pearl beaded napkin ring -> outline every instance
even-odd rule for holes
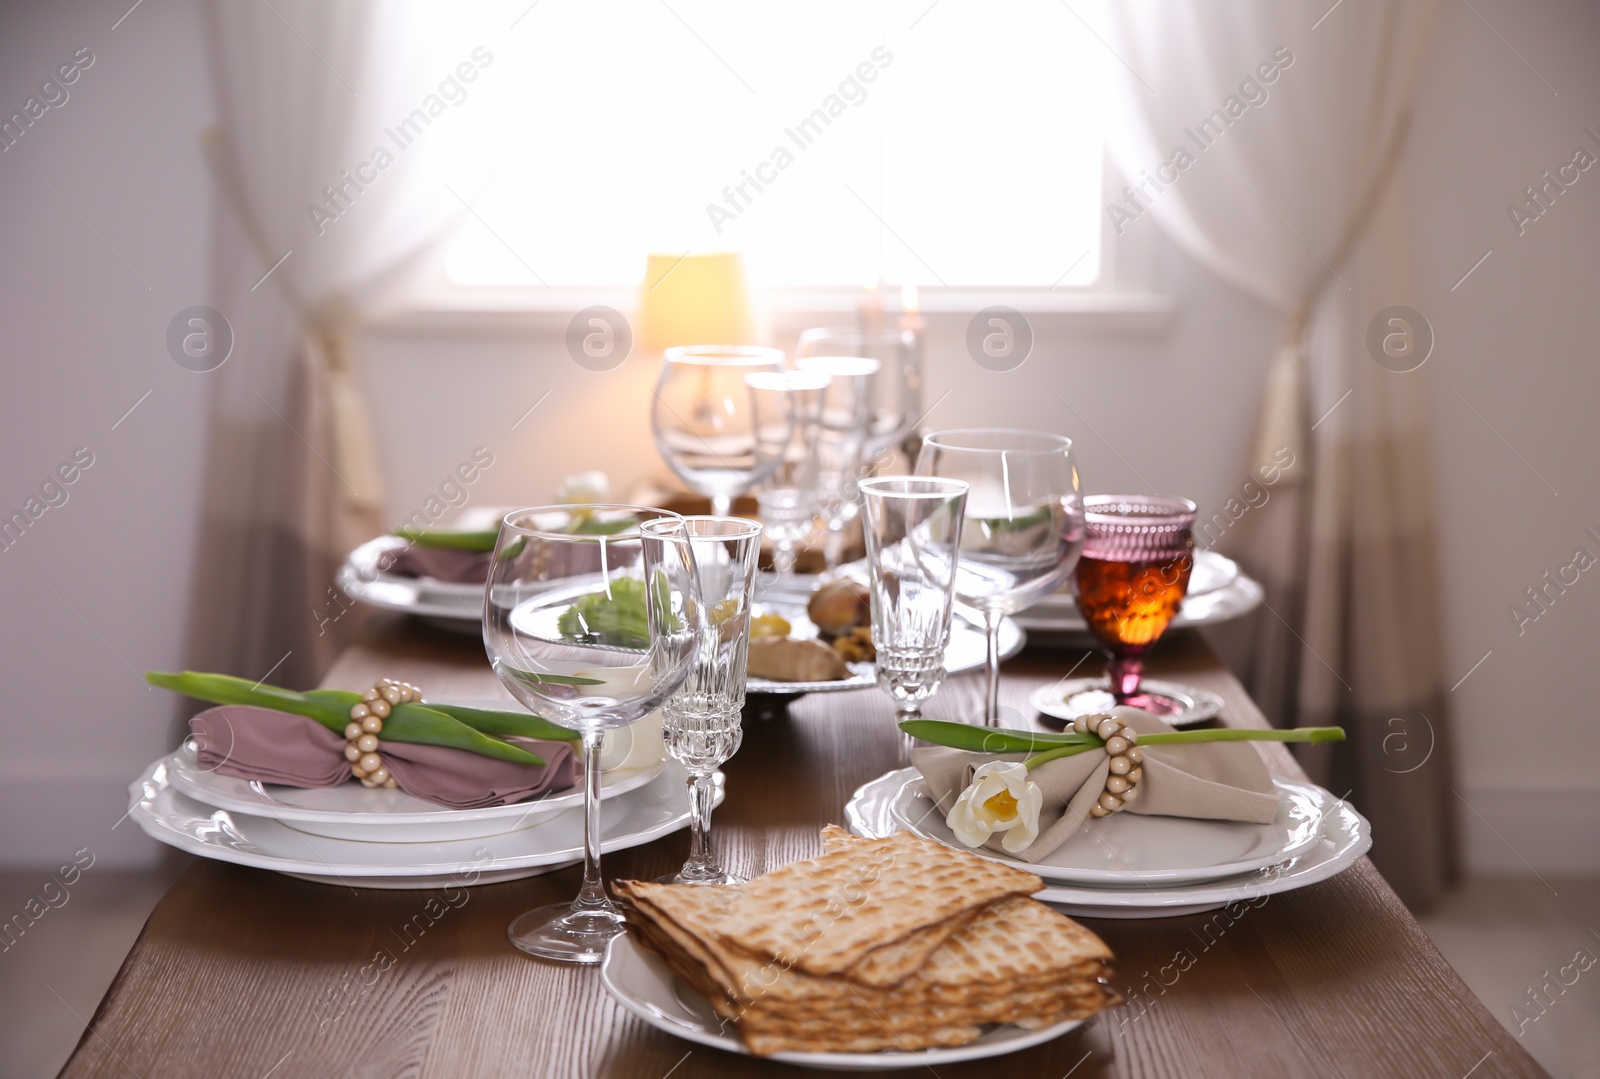
[[[351,765],[352,774],[367,788],[383,787],[389,789],[397,789],[397,783],[383,762],[379,752],[381,744],[378,735],[383,731],[383,720],[389,717],[394,706],[423,700],[421,690],[416,686],[393,679],[379,679],[372,689],[363,694],[362,701],[351,708],[350,721],[344,730],[347,743],[344,752]]]
[[[1137,797],[1138,785],[1142,778],[1142,750],[1137,747],[1138,734],[1115,716],[1105,715],[1078,716],[1073,723],[1073,729],[1079,733],[1092,733],[1105,740],[1105,750],[1110,760],[1110,772],[1107,777],[1104,789],[1095,805],[1090,808],[1091,817],[1105,817],[1120,810]]]

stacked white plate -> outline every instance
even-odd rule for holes
[[[304,789],[235,779],[200,767],[192,750],[185,748],[151,764],[131,787],[129,816],[151,837],[193,854],[321,882],[357,887],[404,889],[493,883],[550,872],[583,859],[583,795],[580,787],[514,805],[465,810],[448,810],[395,790],[370,790],[352,782],[325,789]],[[636,846],[688,826],[686,772],[674,761],[626,760],[602,773],[602,831],[604,852]],[[716,775],[715,802],[723,800],[723,779]]]
[[[1370,825],[1355,809],[1316,785],[1276,778],[1280,809],[1274,822],[1262,825],[1121,813],[1090,822],[1040,862],[1032,865],[980,847],[974,853],[1038,874],[1047,885],[1036,897],[1074,915],[1109,918],[1157,918],[1195,913],[1294,889],[1329,878],[1351,865],[1371,847]],[[962,849],[914,767],[891,772],[859,788],[846,809],[847,822],[856,834],[875,839],[902,829]]]

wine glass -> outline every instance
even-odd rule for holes
[[[863,451],[866,460],[884,468],[892,457],[892,453],[914,429],[921,418],[922,370],[916,335],[907,328],[871,332],[814,328],[802,332],[795,354],[797,361],[808,357],[829,356],[863,357],[877,360],[881,367],[871,381],[868,430]]]
[[[756,484],[759,515],[774,544],[773,561],[778,583],[793,584],[796,547],[812,532],[819,507],[817,434],[825,392],[831,381],[827,374],[798,371],[761,371],[744,376],[752,396],[758,444],[781,444],[775,466]]]
[[[530,910],[512,922],[507,933],[517,948],[541,957],[579,963],[599,962],[607,942],[621,931],[621,915],[605,894],[600,865],[600,754],[605,733],[626,727],[662,705],[683,682],[698,654],[699,585],[691,557],[666,557],[663,542],[641,532],[649,520],[682,518],[665,511],[629,505],[592,504],[580,506],[547,506],[513,511],[502,520],[485,591],[483,630],[487,655],[499,680],[530,711],[581,734],[584,753],[585,858],[583,886],[575,902]]]
[[[742,740],[741,711],[744,706],[752,594],[758,568],[762,525],[743,518],[688,516],[679,521],[663,518],[644,523],[644,534],[662,539],[665,558],[692,562],[700,587],[701,647],[684,683],[663,705],[663,742],[669,755],[687,769],[691,812],[691,845],[688,859],[679,872],[661,879],[668,884],[731,884],[743,881],[720,866],[709,838],[715,770],[738,750]]]
[[[955,593],[961,602],[982,612],[987,638],[987,682],[984,725],[999,726],[999,634],[1003,616],[1024,609],[1056,589],[1073,569],[1084,541],[1084,520],[1070,438],[1050,433],[1001,429],[954,429],[926,435],[916,467],[917,474],[965,480],[969,485]]]
[[[887,476],[862,481],[872,629],[877,683],[895,702],[899,722],[919,718],[921,705],[942,685],[953,610],[953,594],[968,485],[964,481],[930,477]]]
[[[807,356],[796,359],[796,370],[826,374],[832,379],[824,392],[817,438],[818,471],[817,475],[818,511],[827,531],[824,548],[824,577],[832,577],[842,557],[845,530],[860,512],[860,493],[857,486],[863,472],[863,455],[871,418],[872,394],[881,365],[878,360],[864,357],[830,356]]]
[[[725,517],[731,511],[732,498],[766,476],[776,466],[787,437],[775,443],[760,439],[753,413],[752,395],[743,377],[752,372],[783,370],[784,355],[780,350],[750,346],[695,345],[666,349],[652,407],[651,424],[658,451],[669,468],[692,490],[711,499],[714,514]]]
[[[1140,692],[1143,654],[1159,640],[1183,604],[1192,570],[1194,541],[1191,532],[1197,505],[1189,499],[1138,495],[1098,495],[1084,498],[1087,537],[1074,574],[1074,596],[1089,628],[1111,656],[1107,669],[1111,691],[1117,703],[1131,705],[1159,715],[1176,713],[1181,707],[1168,697]]]

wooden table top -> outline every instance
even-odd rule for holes
[[[691,1045],[634,1019],[603,991],[597,968],[569,967],[528,958],[508,945],[504,927],[524,909],[574,896],[579,869],[451,893],[346,889],[212,861],[196,861],[157,906],[63,1072],[63,1076],[272,1076],[614,1076],[647,1079],[800,1074],[800,1069]],[[1084,1079],[1117,1076],[1393,1076],[1453,1078],[1545,1074],[1464,985],[1367,859],[1331,880],[1278,896],[1231,919],[1214,913],[1159,920],[1084,920],[1116,951],[1117,985],[1135,1001],[1045,1045],[996,1061],[939,1067],[938,1079],[996,1074]],[[727,800],[714,816],[714,834],[726,864],[749,877],[820,851],[819,826],[843,820],[843,807],[857,787],[895,766],[896,744],[889,701],[875,689],[801,698],[780,714],[748,718],[743,748],[727,766]],[[389,620],[341,658],[325,684],[355,689],[385,675],[407,678],[437,695],[496,692],[479,640]],[[1184,632],[1163,643],[1149,670],[1221,693],[1230,726],[1265,726],[1258,710],[1198,636]],[[1081,652],[1027,652],[1006,665],[1002,701],[1022,710],[1032,688],[1066,674]],[[686,833],[605,857],[607,877],[652,878],[678,867],[687,851]],[[933,718],[957,718],[978,711],[981,677],[975,673],[950,679],[927,712]],[[1287,751],[1265,746],[1271,768],[1299,774]]]

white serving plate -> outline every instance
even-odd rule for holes
[[[351,781],[331,788],[308,789],[243,780],[198,767],[193,752],[182,750],[167,757],[169,780],[177,790],[215,808],[273,818],[301,832],[335,839],[389,843],[441,842],[480,839],[538,825],[567,810],[583,805],[582,781],[572,789],[516,804],[454,811],[395,790],[369,789]],[[660,761],[646,767],[604,771],[601,778],[603,800],[641,787],[659,775],[665,764]]]
[[[1203,883],[1246,873],[1292,858],[1319,841],[1324,814],[1323,790],[1315,785],[1274,778],[1280,806],[1276,820],[1266,824],[1119,813],[1089,822],[1040,862],[1028,863],[985,848],[972,849],[975,854],[1039,876],[1052,884],[1117,887]],[[889,809],[900,828],[963,850],[914,768],[901,770],[902,780]]]
[[[1255,871],[1216,881],[1196,884],[1149,884],[1102,888],[1051,884],[1034,896],[1072,915],[1116,919],[1164,918],[1203,912],[1300,888],[1329,878],[1348,868],[1371,848],[1370,824],[1352,806],[1317,787],[1323,810],[1322,826],[1317,840],[1299,854]],[[893,811],[894,800],[913,769],[901,769],[887,774],[860,787],[846,807],[846,821],[853,833],[869,838],[883,838],[903,828]]]
[[[641,946],[630,934],[615,937],[609,944],[600,971],[605,988],[627,1010],[653,1027],[689,1041],[742,1055],[750,1055],[739,1036],[712,1010],[710,1003],[676,977],[660,958]],[[871,1053],[781,1052],[764,1059],[825,1070],[871,1071],[928,1068],[1000,1056],[1042,1044],[1081,1026],[1085,1020],[1069,1020],[1035,1031],[1008,1024],[994,1025],[976,1040],[963,1046],[908,1052],[883,1051]]]
[[[853,690],[876,686],[875,666],[869,662],[849,664],[853,677],[836,681],[816,682],[785,682],[755,678],[747,679],[747,693],[795,695]],[[954,674],[983,667],[986,661],[986,638],[982,629],[957,615],[952,620],[950,640],[945,653],[946,674]],[[1009,658],[1021,650],[1026,643],[1026,635],[1013,619],[1008,617],[1002,620],[1000,630],[1000,657]],[[791,622],[794,636],[815,636],[815,628],[805,619],[780,608],[757,604],[757,608],[779,609]]]
[[[538,825],[483,839],[408,843],[365,842],[307,834],[271,817],[272,813],[253,815],[211,806],[174,789],[167,758],[153,762],[130,788],[130,817],[152,838],[200,856],[270,870],[324,883],[377,888],[410,889],[497,882],[527,877],[572,864],[583,857],[583,814],[581,808],[564,812]],[[602,802],[603,852],[635,847],[688,826],[687,773],[673,761],[644,786]],[[723,778],[716,773],[713,804],[723,799]]]

